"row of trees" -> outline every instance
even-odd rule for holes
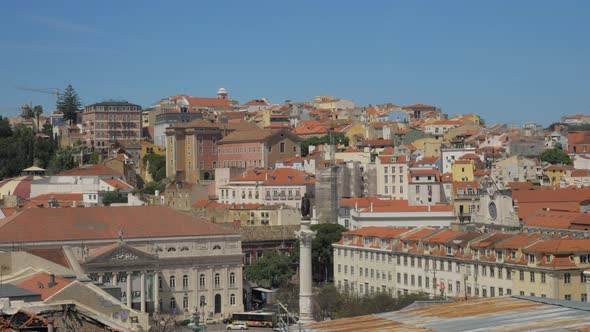
[[[303,157],[308,155],[308,150],[309,146],[315,146],[327,144],[330,144],[330,139],[329,135],[326,135],[322,137],[312,137],[302,141],[300,145],[301,149],[301,153]],[[334,140],[335,144],[343,145],[348,146],[349,144],[349,140],[347,136],[343,133],[334,133]]]
[[[276,251],[270,252],[266,252],[263,257],[258,259],[251,265],[246,268],[245,273],[247,279],[262,287],[269,288],[287,287],[290,279],[294,274],[297,269],[299,262],[299,246],[297,242],[293,251],[288,255]],[[332,244],[338,241],[345,230],[343,226],[336,224],[320,224],[311,226],[312,230],[316,231],[316,235],[312,243],[312,258],[314,275],[317,281],[325,282],[333,279],[333,255]]]
[[[52,136],[44,137],[36,135],[32,129],[22,126],[17,127],[13,130],[10,126],[8,119],[0,117],[0,179],[17,176],[22,170],[31,166],[36,165],[42,168],[47,168],[54,156],[57,149],[57,145]]]
[[[334,286],[330,284],[318,290],[312,297],[312,304],[314,319],[318,321],[322,321],[328,319],[336,319],[366,315],[399,310],[410,305],[416,301],[430,300],[429,294],[423,293],[419,293],[403,295],[395,298],[385,292],[378,292],[372,295],[360,295],[344,293],[340,293]]]

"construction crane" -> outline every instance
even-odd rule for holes
[[[36,92],[41,93],[51,94],[56,96],[58,99],[61,93],[61,90],[57,88],[38,88],[20,87],[15,87],[20,90]]]

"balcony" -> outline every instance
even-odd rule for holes
[[[470,223],[471,221],[472,213],[457,213],[457,219],[458,219],[460,223]]]

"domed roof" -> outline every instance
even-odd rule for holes
[[[25,102],[21,107],[21,108],[26,109],[30,108],[27,102]]]
[[[227,90],[225,88],[221,87],[218,91],[217,93],[218,95],[221,94],[227,94]]]

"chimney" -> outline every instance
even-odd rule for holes
[[[47,288],[51,288],[57,285],[57,283],[55,281],[55,276],[53,273],[49,275],[49,281],[47,285]]]
[[[355,200],[355,211],[358,211],[358,200]]]
[[[374,203],[371,201],[370,206],[370,212],[373,212]]]

